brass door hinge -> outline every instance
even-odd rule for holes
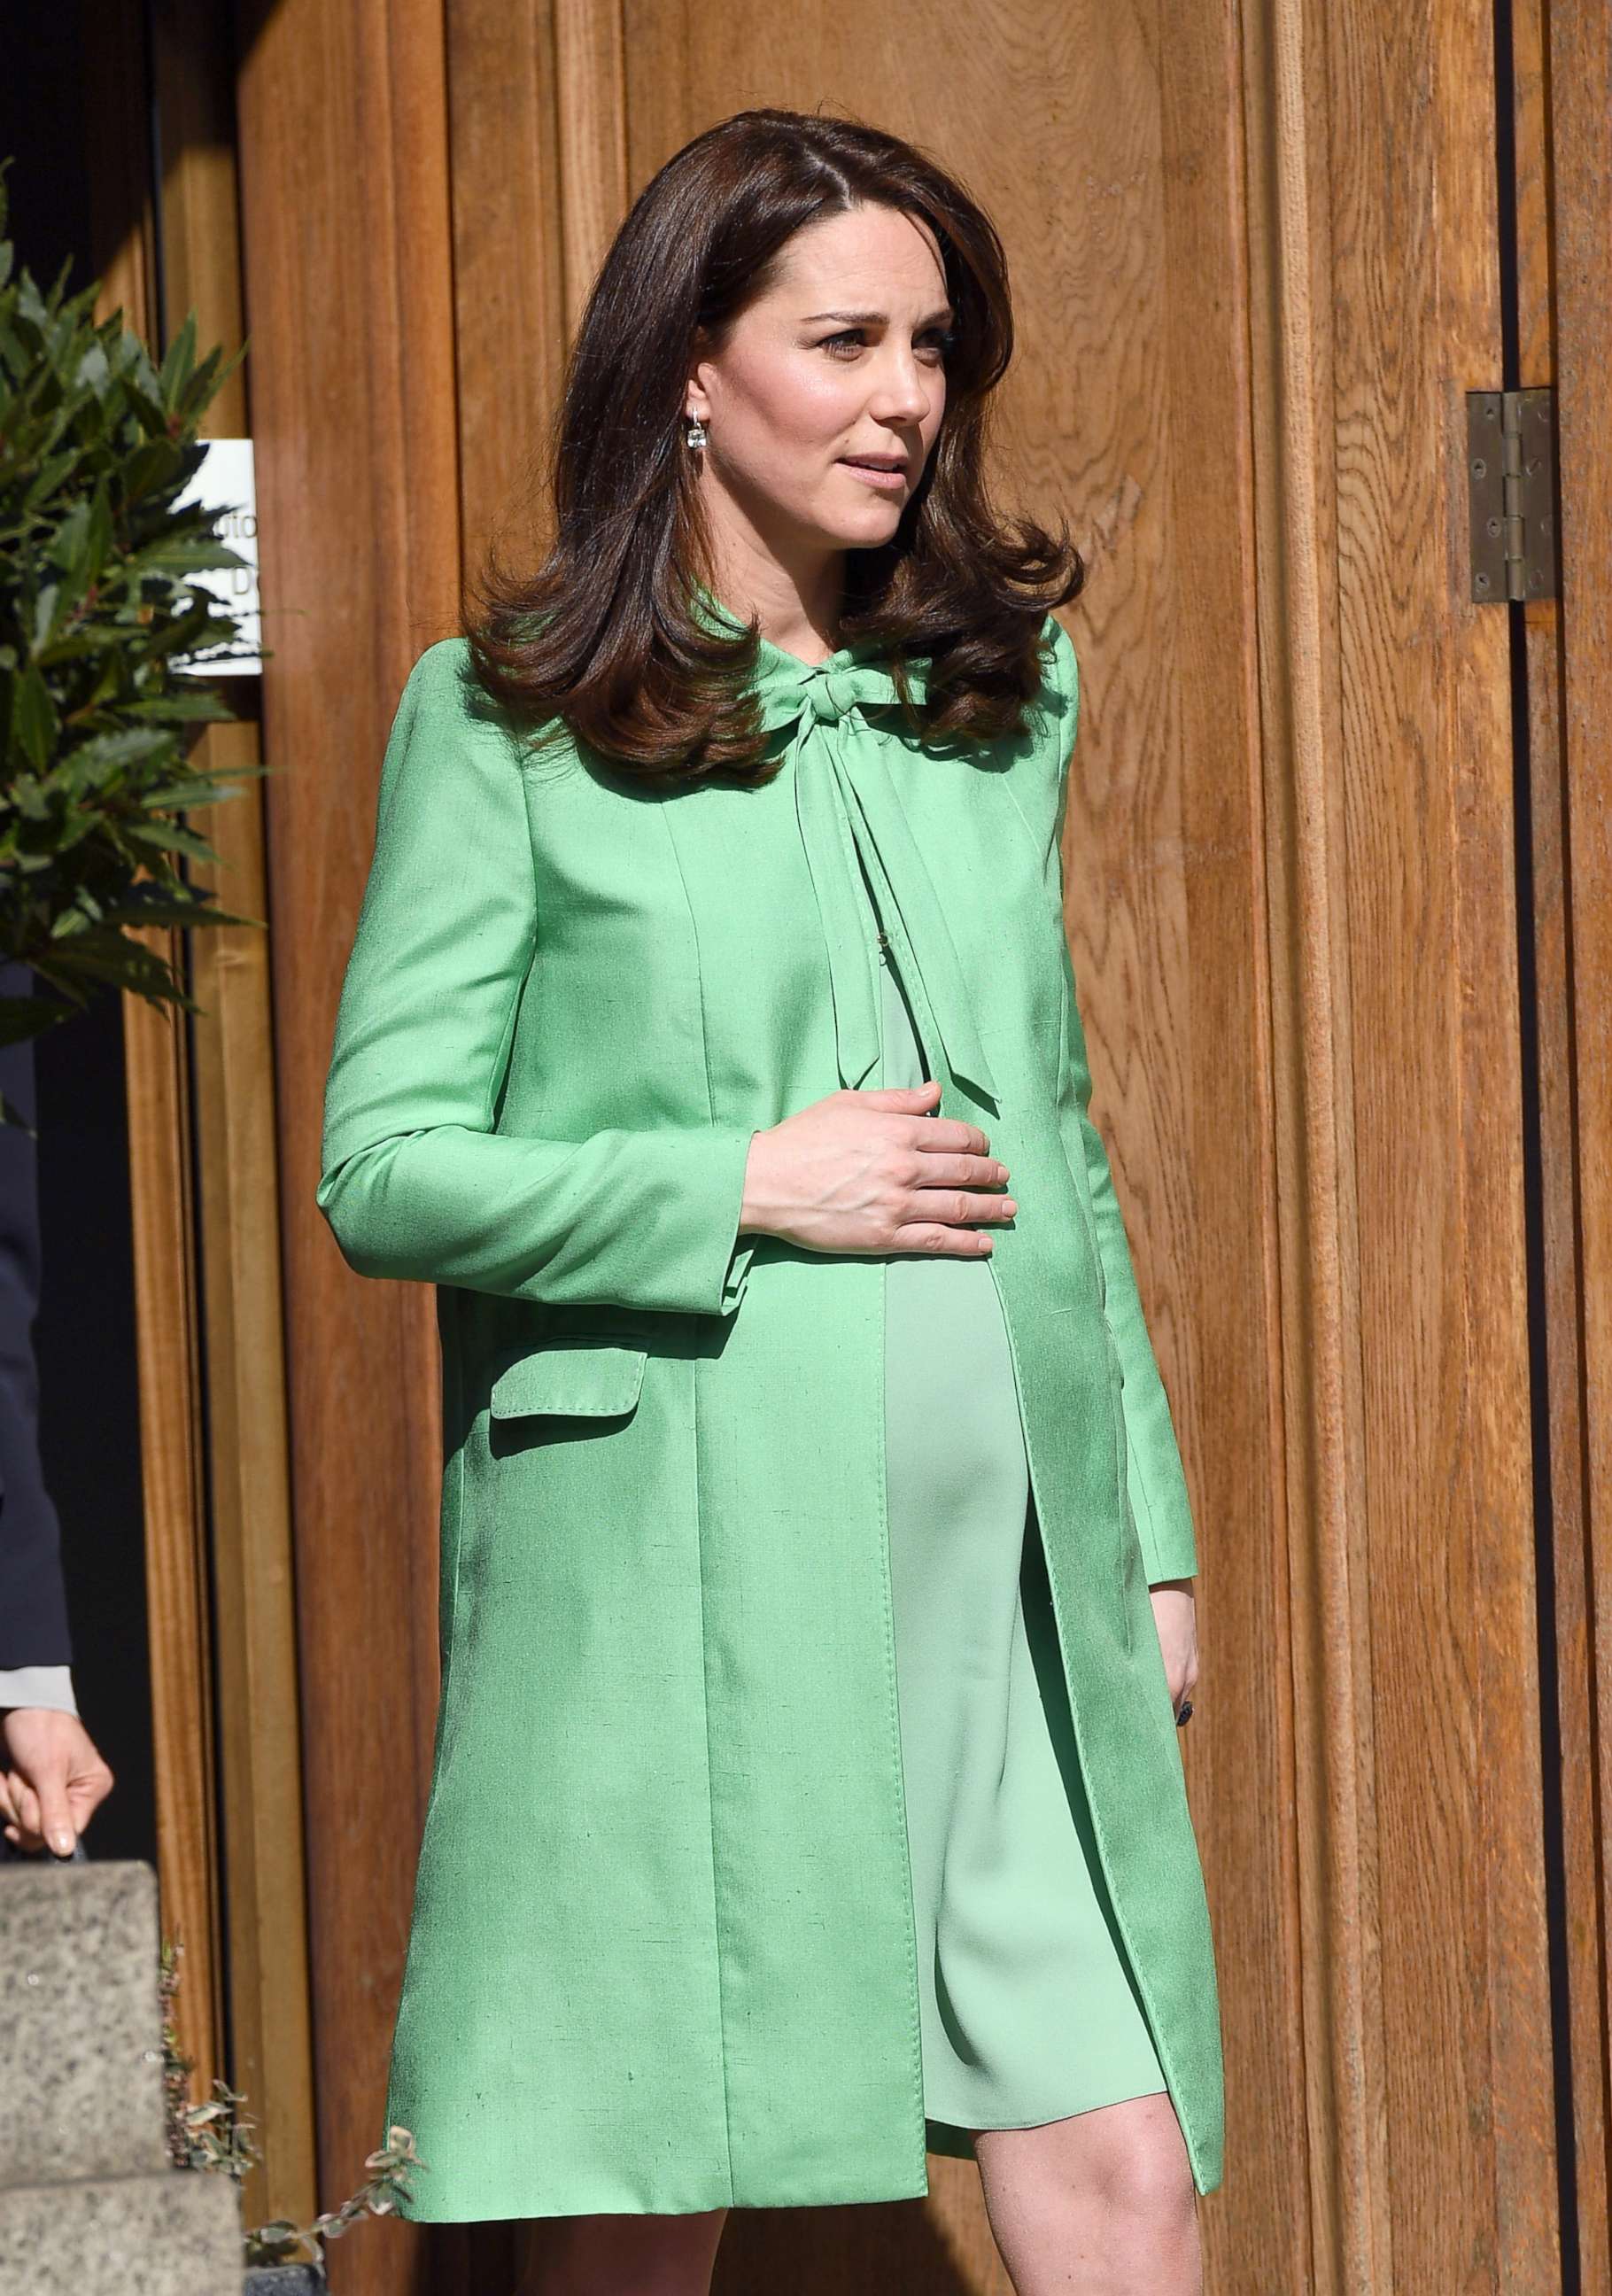
[[[1467,392],[1471,598],[1477,602],[1550,599],[1558,595],[1556,504],[1555,393],[1552,386],[1534,389]]]

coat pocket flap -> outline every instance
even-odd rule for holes
[[[634,1345],[555,1337],[514,1360],[494,1380],[489,1407],[495,1419],[537,1414],[613,1416],[629,1413],[636,1406],[645,1371],[647,1350]]]

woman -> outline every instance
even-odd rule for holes
[[[318,1201],[355,1269],[437,1283],[445,1414],[441,1710],[388,2104],[430,2166],[406,2212],[421,2218],[549,2218],[541,2290],[705,2289],[726,2209],[911,2197],[927,2191],[926,2147],[978,2157],[994,2230],[1018,2290],[1197,2286],[1196,2195],[1219,2182],[1223,2101],[1215,1966],[1176,1733],[1194,1677],[1193,1536],[1178,1453],[1099,1135],[1063,924],[1060,842],[1077,692],[1070,641],[1049,610],[1079,590],[1079,555],[1031,526],[1003,533],[981,478],[986,407],[1012,344],[1003,258],[992,226],[953,182],[907,144],[847,121],[768,111],[735,116],[676,153],[638,199],[600,273],[572,356],[554,459],[558,539],[535,578],[494,578],[468,637],[430,646],[410,673],[384,759],[374,860],[337,1017]]]

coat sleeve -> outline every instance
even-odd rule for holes
[[[1066,931],[1061,842],[1079,699],[1078,673],[1072,644],[1063,626],[1051,618],[1054,635],[1052,679],[1060,704],[1058,737],[1060,759],[1049,863],[1055,885],[1066,969],[1069,1055],[1060,1090],[1060,1117],[1074,1160],[1083,1160],[1106,1292],[1106,1315],[1122,1369],[1128,1488],[1150,1585],[1195,1574],[1197,1554],[1189,1495],[1166,1392],[1151,1344],[1105,1143],[1089,1111],[1092,1079],[1076,986]]]
[[[317,1201],[348,1265],[360,1274],[464,1287],[557,1307],[602,1304],[673,1313],[732,1314],[744,1291],[755,1238],[738,1234],[751,1129],[732,1125],[602,1129],[579,1140],[502,1132],[495,1120],[520,998],[537,948],[539,922],[519,742],[472,680],[461,639],[427,648],[407,677],[383,756],[372,864],[340,997],[325,1095]]]
[[[38,1201],[37,1099],[34,1042],[27,1038],[0,1048],[0,1090],[17,1120],[0,1125],[0,1706],[73,1704],[61,1695],[72,1653],[58,1516],[46,1485],[39,1442],[39,1378],[33,1339],[42,1279],[42,1246]],[[32,970],[19,959],[0,964],[0,995],[24,998],[37,990]]]

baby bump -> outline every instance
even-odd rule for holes
[[[886,1261],[886,1458],[892,1537],[908,1567],[924,1572],[983,1565],[995,1585],[1011,1584],[1012,1570],[1000,1570],[1004,1553],[1016,1558],[1028,1495],[1027,1463],[1009,1341],[994,1281],[986,1260],[912,1255]]]
[[[1027,1497],[1027,1468],[1009,1340],[993,1271],[986,1259],[946,1253],[895,1254],[885,1262],[887,1463],[892,1536],[910,1548],[909,1569],[928,1570],[939,1562],[1000,1549],[1022,1526]],[[882,1084],[908,1086],[923,1081],[930,1070],[897,968],[887,959],[881,970]]]

